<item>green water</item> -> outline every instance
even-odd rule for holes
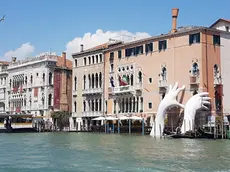
[[[30,172],[34,171],[45,172],[111,172],[120,172],[124,171],[135,172],[164,171],[212,171],[230,171],[230,140],[201,140],[179,139],[167,139],[157,140],[148,136],[144,136],[109,134],[71,133],[34,133],[32,134],[0,134],[0,171],[9,172]]]

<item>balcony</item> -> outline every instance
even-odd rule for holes
[[[93,88],[89,89],[83,89],[82,92],[83,95],[92,94],[101,94],[102,92],[102,88]]]
[[[108,89],[108,93],[111,94],[129,94],[135,92],[135,90],[134,86],[126,85],[128,86],[113,87],[109,87]]]
[[[167,85],[167,80],[163,79],[160,79],[158,82],[158,87],[161,88],[165,88],[169,85]]]
[[[102,112],[90,111],[92,112],[82,112],[81,116],[82,114],[82,117],[97,117],[102,115]]]
[[[190,80],[189,81],[190,85],[198,85],[199,83],[199,77],[197,76],[190,76]]]
[[[222,78],[218,77],[214,77],[214,86],[222,85]]]

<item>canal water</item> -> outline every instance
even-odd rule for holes
[[[131,135],[105,134],[79,133],[34,133],[24,134],[0,134],[0,171],[5,172],[79,172],[134,172],[181,171],[200,171],[204,172],[217,171],[230,171],[230,140],[201,140],[179,139],[167,139],[157,140],[149,136]]]

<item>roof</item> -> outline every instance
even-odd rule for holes
[[[214,26],[218,23],[221,22],[221,21],[230,23],[230,20],[219,18],[221,19],[216,20],[210,27],[210,28]]]
[[[195,26],[187,28],[186,27],[183,29],[179,29],[177,32],[173,33],[162,34],[157,36],[153,36],[148,38],[142,39],[135,41],[130,42],[122,44],[119,45],[114,47],[108,48],[102,51],[105,52],[110,51],[114,51],[119,49],[131,46],[134,46],[138,44],[148,43],[159,40],[166,39],[174,37],[183,35],[190,34],[203,31],[203,30],[207,30],[212,32],[219,33],[223,32],[223,31],[212,28],[210,28],[199,26]]]
[[[9,65],[10,62],[4,61],[0,61],[0,65]]]
[[[118,41],[114,43],[112,43],[108,42],[103,44],[101,44],[97,46],[91,48],[83,51],[84,52],[73,53],[72,56],[81,55],[83,55],[87,53],[91,53],[97,51],[106,49],[112,46],[114,46],[118,44],[121,44],[122,42],[123,41]]]

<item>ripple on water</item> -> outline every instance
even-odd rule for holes
[[[165,171],[226,171],[230,168],[229,160],[230,154],[229,140],[203,140],[169,139],[157,140],[148,136],[135,136],[111,134],[112,135],[99,134],[77,133],[35,133],[31,134],[4,134],[0,135],[1,156],[0,159],[0,171],[26,171],[35,170],[33,171],[62,172],[82,171],[91,172],[97,171],[104,172],[119,172],[128,171],[132,172]]]

